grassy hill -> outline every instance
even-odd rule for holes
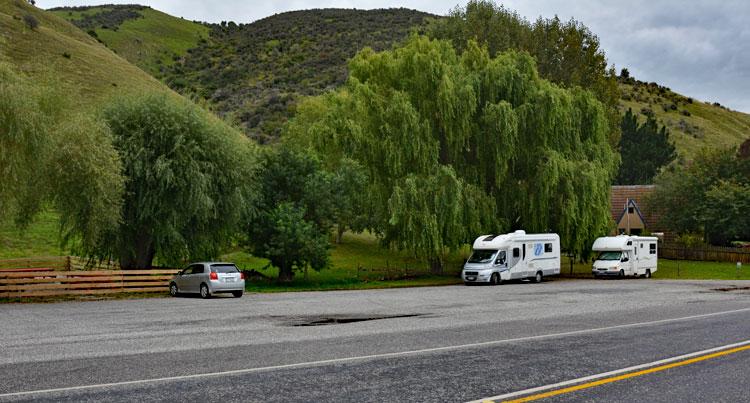
[[[654,115],[660,123],[668,127],[672,139],[675,143],[679,157],[689,161],[697,151],[704,147],[721,147],[736,146],[750,137],[750,115],[740,112],[731,110],[716,103],[703,102],[675,93],[668,88],[654,83],[647,83],[632,79],[620,80],[619,86],[621,93],[620,107],[623,112],[629,108],[645,120],[648,115]]]
[[[342,83],[346,77],[346,61],[363,47],[370,46],[377,50],[388,48],[433,16],[419,11],[404,9],[372,10],[368,11],[333,9],[296,11],[279,14],[248,24],[201,24],[174,17],[144,6],[111,6],[58,8],[54,13],[73,22],[128,60],[160,78],[177,91],[207,100],[215,111],[236,121],[250,137],[266,142],[276,140],[285,121],[293,114],[298,97],[319,94]],[[698,148],[737,145],[750,135],[750,115],[729,110],[719,105],[701,102],[676,93],[658,84],[629,79],[620,81],[621,111],[631,109],[644,115],[653,113],[661,123],[669,128],[681,158],[689,160]]]
[[[171,92],[164,84],[142,70],[128,62],[67,21],[53,14],[32,6],[22,0],[0,1],[0,59],[13,65],[20,71],[37,80],[53,80],[58,84],[70,95],[69,99],[71,108],[92,108],[114,94],[123,92],[151,90]],[[33,29],[26,23],[32,19],[39,25]]]
[[[51,11],[79,26],[128,60],[163,80],[179,92],[207,100],[215,111],[237,122],[249,136],[265,143],[279,137],[281,127],[292,113],[299,96],[317,95],[342,83],[346,77],[346,61],[366,45],[377,50],[387,49],[405,37],[412,28],[425,22],[430,14],[407,9],[365,10],[330,9],[297,11],[279,14],[248,24],[200,24],[173,17],[147,7],[134,5],[58,8]]]
[[[187,54],[188,49],[198,46],[199,42],[206,39],[209,33],[209,26],[175,17],[146,6],[130,5],[106,5],[90,7],[65,7],[50,9],[49,11],[68,20],[93,37],[99,40],[119,55],[158,78],[166,66],[169,66]]]
[[[293,112],[299,96],[316,95],[340,85],[347,77],[346,62],[361,49],[368,46],[378,50],[388,49],[396,42],[402,40],[414,26],[421,25],[430,14],[407,9],[363,10],[324,9],[289,12],[279,14],[248,24],[211,25],[210,39],[202,43],[166,72],[165,80],[173,89],[209,100],[217,112],[230,117],[241,125],[249,136],[264,142],[277,138],[283,124]]]

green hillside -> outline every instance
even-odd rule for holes
[[[53,13],[70,20],[86,31],[91,31],[106,45],[128,60],[163,80],[177,91],[204,99],[220,114],[235,120],[249,136],[264,142],[274,141],[278,136],[282,126],[294,112],[297,101],[301,96],[316,95],[340,85],[346,77],[346,61],[360,49],[368,45],[377,50],[387,49],[434,16],[414,10],[402,9],[374,10],[369,11],[333,9],[296,11],[279,14],[248,24],[201,24],[180,19],[142,5],[54,8]],[[652,113],[669,128],[681,158],[689,160],[700,147],[737,145],[750,135],[750,115],[730,110],[720,106],[691,99],[656,84],[629,79],[620,81],[621,100],[620,105],[623,112],[629,108],[643,115]]]
[[[208,38],[209,28],[205,25],[172,16],[146,6],[128,5],[106,5],[90,7],[65,7],[50,9],[49,11],[72,22],[72,23],[99,40],[119,55],[155,76],[159,77],[164,69],[186,54],[188,50],[197,46],[201,40]]]
[[[630,108],[644,120],[649,115],[653,114],[661,124],[666,125],[675,144],[680,158],[690,160],[697,151],[704,147],[721,147],[736,146],[750,137],[750,115],[729,109],[718,104],[699,101],[676,93],[665,87],[654,83],[647,83],[632,79],[621,79],[619,85],[621,93],[620,107],[623,112]]]
[[[360,10],[336,9],[320,9],[281,13],[249,24],[202,24],[171,16],[148,7],[137,5],[107,5],[91,7],[66,7],[51,9],[53,13],[70,21],[129,61],[164,81],[172,88],[184,94],[207,100],[216,112],[238,123],[250,137],[265,143],[278,138],[282,126],[291,115],[300,96],[316,95],[340,85],[346,78],[346,61],[362,48],[369,46],[376,50],[385,50],[406,37],[412,28],[424,23],[430,14],[408,9]]]
[[[92,108],[115,93],[151,90],[171,92],[166,86],[142,70],[126,61],[67,21],[55,15],[32,6],[22,0],[0,1],[0,59],[13,65],[20,71],[37,80],[52,80],[70,95],[69,102],[72,108]],[[37,21],[38,26],[32,30],[24,19]]]
[[[238,25],[231,23],[211,26],[210,40],[203,42],[165,73],[165,80],[173,89],[208,100],[219,114],[227,116],[241,125],[249,136],[265,143],[279,137],[282,126],[291,115],[300,96],[316,95],[341,85],[347,77],[346,62],[365,46],[380,50],[388,49],[406,36],[413,27],[421,24],[431,15],[418,11],[402,9],[368,10],[323,9],[281,13],[252,23]]]

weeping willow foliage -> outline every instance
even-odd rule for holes
[[[121,223],[99,247],[97,255],[119,257],[122,268],[137,268],[150,267],[155,256],[167,264],[179,264],[185,259],[193,260],[213,258],[218,255],[218,249],[236,230],[252,202],[253,193],[252,182],[246,179],[254,175],[255,150],[252,144],[238,132],[191,103],[163,94],[145,94],[118,98],[105,108],[104,116],[113,133],[115,147],[121,159],[126,180]]]
[[[529,54],[510,51],[491,58],[486,49],[471,41],[459,56],[450,43],[413,35],[403,46],[380,54],[366,48],[351,60],[349,80],[341,90],[302,103],[297,116],[286,129],[287,141],[303,144],[334,160],[343,157],[354,159],[368,170],[371,210],[377,224],[375,230],[386,244],[434,259],[484,233],[498,233],[513,229],[559,232],[565,249],[579,253],[587,249],[593,239],[609,231],[609,187],[620,161],[608,142],[608,122],[605,108],[590,92],[579,89],[564,89],[540,78]]]
[[[0,64],[0,219],[13,219],[20,224],[28,223],[32,216],[39,210],[45,194],[42,190],[48,187],[44,173],[46,169],[46,162],[53,148],[53,139],[47,132],[53,122],[54,109],[49,95],[36,86],[32,85],[7,64]]]
[[[100,242],[110,228],[119,224],[123,181],[119,157],[113,147],[109,128],[94,117],[82,113],[65,116],[65,98],[55,86],[44,82],[34,82],[20,74],[7,64],[0,64],[0,220],[13,219],[21,226],[28,224],[43,207],[50,206],[60,214],[62,242],[85,251]]]

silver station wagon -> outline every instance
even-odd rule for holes
[[[245,283],[244,274],[240,272],[234,263],[220,262],[201,262],[191,264],[174,276],[170,282],[170,295],[176,296],[182,293],[198,293],[203,298],[210,298],[212,294],[223,293],[230,293],[238,298],[242,296],[245,288]]]

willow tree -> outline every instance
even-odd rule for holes
[[[252,205],[247,199],[253,197],[251,178],[254,170],[254,149],[248,140],[238,132],[191,103],[166,94],[148,94],[140,96],[128,96],[116,100],[105,108],[104,115],[114,135],[114,144],[121,158],[126,181],[121,223],[100,246],[96,254],[117,256],[123,268],[149,268],[156,256],[165,264],[176,264],[185,259],[196,260],[216,257],[220,248],[239,228],[243,214]]]
[[[84,113],[64,114],[71,109],[65,102],[65,98],[55,86],[46,82],[33,82],[8,64],[0,63],[0,221],[12,219],[21,226],[27,225],[42,208],[53,208],[60,216],[63,242],[85,251],[100,242],[108,230],[119,223],[123,180],[120,161],[113,147],[111,134],[107,126],[95,117]]]
[[[431,260],[433,268],[439,269],[444,252],[461,246],[481,233],[498,233],[513,229],[560,232],[564,247],[577,253],[586,250],[593,238],[609,231],[609,188],[619,160],[608,142],[608,122],[605,108],[589,90],[564,89],[540,78],[529,54],[509,51],[490,58],[487,49],[469,41],[466,50],[459,56],[450,42],[413,36],[400,47],[380,54],[365,48],[349,64],[350,75],[343,89],[308,101],[300,107],[298,115],[287,128],[288,141],[306,145],[331,159],[351,158],[367,169],[370,182],[367,187],[375,231],[385,243]]]
[[[616,146],[619,138],[620,114],[618,110],[619,92],[614,69],[608,67],[606,56],[597,37],[583,24],[575,20],[561,21],[557,16],[547,19],[539,18],[533,22],[526,20],[516,12],[497,4],[492,0],[469,0],[464,7],[456,7],[444,18],[432,20],[426,29],[427,35],[434,39],[451,40],[455,47],[461,52],[468,48],[468,40],[476,40],[481,46],[487,46],[491,57],[511,49],[526,51],[537,60],[537,69],[541,77],[568,88],[578,86],[590,90],[605,106],[610,127],[609,138],[611,146]]]

